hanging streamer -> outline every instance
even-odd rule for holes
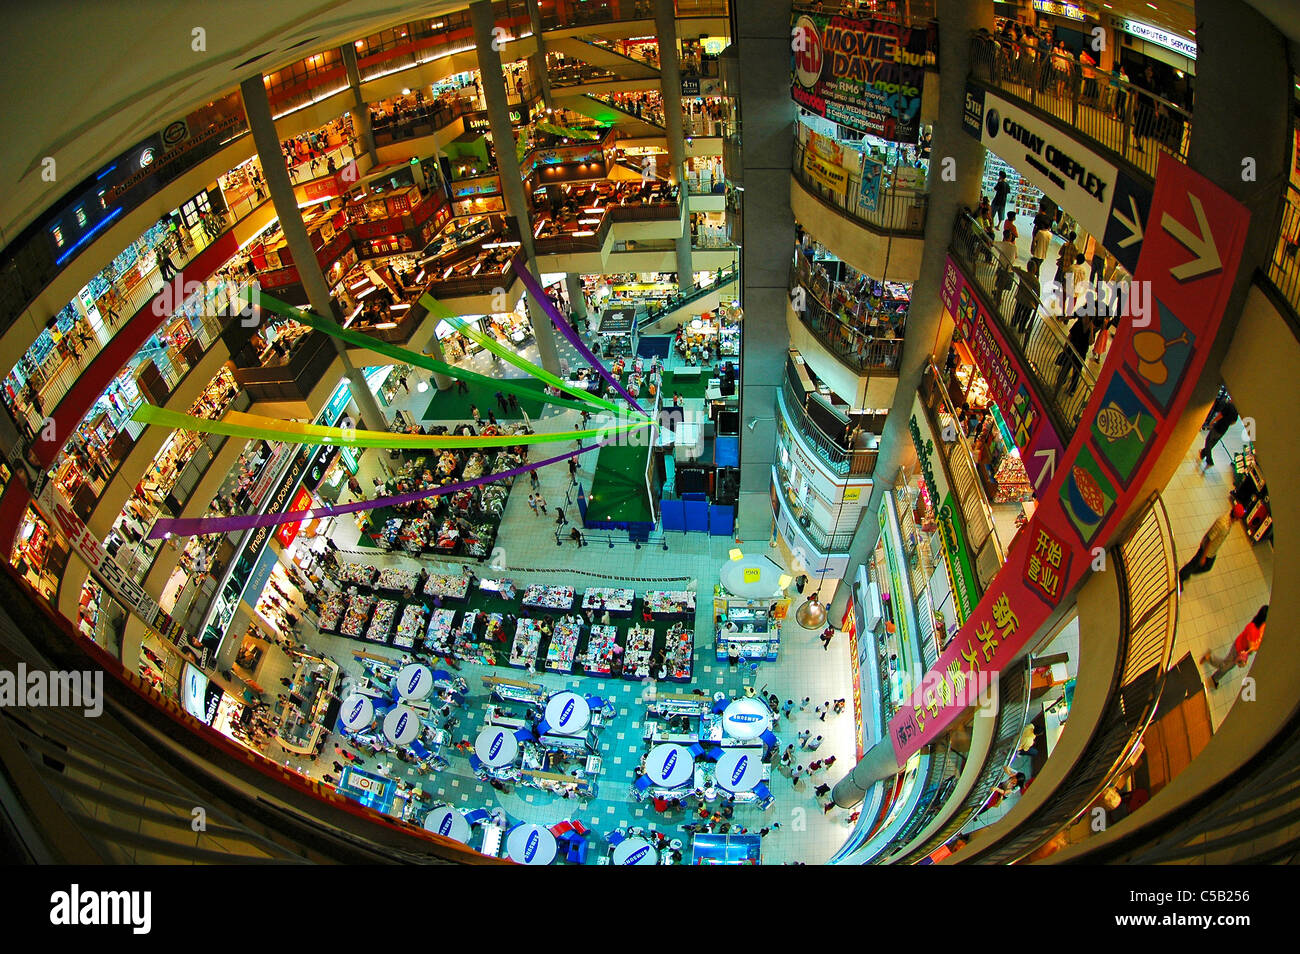
[[[146,539],[159,539],[169,537],[188,537],[213,533],[230,533],[260,527],[270,527],[297,521],[335,516],[375,509],[386,506],[400,506],[421,500],[458,492],[519,475],[599,449],[608,441],[602,441],[547,459],[496,473],[486,474],[474,479],[437,488],[346,504],[272,514],[261,514],[200,518],[163,518],[156,522]]]
[[[526,289],[550,319],[552,323],[588,363],[592,365],[629,403],[631,407],[644,416],[646,412],[635,399],[609,371],[601,361],[591,352],[572,328],[559,314],[555,307],[537,281],[528,270],[524,256],[520,252],[510,263],[508,268],[516,274],[524,284]]]
[[[261,291],[257,297],[260,307],[292,319],[313,329],[357,347],[390,357],[397,361],[463,380],[488,386],[522,397],[576,410],[591,410],[591,400],[580,401],[543,394],[523,385],[512,383],[510,379],[497,379],[438,361],[428,356],[400,346],[380,341],[363,333],[344,328],[336,322],[321,317],[310,311],[304,312],[277,299]]]
[[[132,413],[132,421],[205,433],[299,444],[348,446],[389,449],[414,449],[500,447],[552,443],[602,437],[648,426],[646,421],[600,428],[527,435],[470,436],[424,435],[329,427],[275,419],[230,410],[220,422],[197,417],[144,403]]]
[[[426,293],[418,300],[432,313],[439,314],[461,333],[531,376],[565,392],[600,405],[616,415],[621,414],[618,406],[607,400],[569,384],[554,374],[524,359],[489,336],[469,326],[445,306]]]

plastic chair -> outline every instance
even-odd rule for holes
[[[622,830],[615,830],[609,834],[607,839],[608,843],[611,848],[615,847],[627,838],[625,834]]]
[[[464,814],[465,820],[472,826],[476,824],[487,822],[491,818],[491,814],[486,808],[476,808]]]
[[[537,737],[532,730],[526,727],[521,727],[515,731],[514,736],[520,742],[535,741]],[[546,725],[543,721],[542,725]]]
[[[726,708],[730,701],[724,697],[715,701],[711,710],[713,714],[721,714]]]
[[[764,782],[758,782],[753,789],[754,794],[762,800],[766,800],[772,797],[772,794],[770,790]]]
[[[446,670],[441,669],[432,671],[432,679],[435,681],[446,681],[450,682],[452,679],[451,673]]]
[[[424,762],[432,757],[432,752],[428,749],[418,740],[414,740],[408,745],[408,749],[420,762]]]
[[[550,827],[550,833],[558,839],[563,839],[572,831],[573,827],[572,821],[564,820]]]
[[[704,748],[697,742],[693,742],[688,748],[688,750],[694,758],[700,758],[704,753]]]
[[[569,844],[566,859],[567,862],[577,864],[584,864],[586,859],[589,844],[584,838],[574,838]]]
[[[544,718],[536,725],[536,732],[537,736],[540,736],[548,734],[552,727]],[[516,732],[517,738],[520,732]],[[523,729],[522,729],[518,731],[528,731]],[[521,741],[525,741],[522,738]]]
[[[711,746],[710,748],[704,751],[704,757],[709,761],[716,762],[720,757],[722,753],[722,746]]]
[[[769,750],[776,748],[779,744],[779,740],[769,728],[763,732],[760,739]]]
[[[470,754],[468,759],[471,770],[476,773],[483,769],[484,766],[480,759],[474,754]]]
[[[652,783],[650,777],[646,775],[642,775],[635,780],[634,787],[639,792],[644,792],[650,788]]]
[[[601,697],[589,695],[584,697],[592,711],[603,709],[604,701]]]
[[[588,834],[588,830],[579,820],[573,820],[572,823],[574,831],[584,837]]]

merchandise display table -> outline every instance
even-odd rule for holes
[[[645,609],[655,617],[674,618],[693,622],[695,611],[695,594],[688,591],[648,591],[643,598]]]
[[[372,619],[366,633],[366,641],[381,643],[387,643],[392,633],[392,629],[398,605],[397,600],[387,599],[381,599],[376,602]]]
[[[542,636],[540,624],[535,620],[528,618],[518,619],[516,632],[509,659],[510,666],[525,667],[536,664]]]
[[[392,568],[381,570],[374,584],[375,588],[383,591],[399,593],[408,588],[414,590],[418,580],[419,572]]]
[[[598,613],[607,609],[612,615],[630,615],[633,609],[634,593],[633,589],[588,588],[584,593],[581,606],[585,610],[592,610]]]
[[[467,599],[469,582],[468,577],[461,575],[450,576],[437,575],[431,575],[426,581],[421,591],[426,595],[461,601]]]
[[[571,672],[573,666],[581,631],[580,626],[569,623],[561,623],[556,625],[552,633],[546,656],[546,669],[559,672]]]
[[[587,651],[583,658],[583,667],[585,672],[592,675],[609,675],[611,671],[611,663],[620,652],[617,642],[617,630],[614,626],[595,625],[590,628]]]
[[[649,663],[654,641],[654,632],[651,628],[634,626],[628,630],[626,637],[627,641],[623,661],[623,678],[635,679],[644,678],[649,674]]]
[[[575,595],[573,588],[568,586],[550,586],[535,584],[529,586],[524,592],[521,603],[523,607],[532,609],[561,610],[567,611],[572,608]]]
[[[424,639],[425,647],[436,652],[447,652],[453,650],[453,626],[455,611],[450,609],[439,609],[433,611],[430,616]]]
[[[393,639],[393,646],[408,649],[413,648],[424,631],[424,623],[427,611],[421,604],[407,604],[404,608]]]

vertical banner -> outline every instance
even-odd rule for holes
[[[1142,328],[1123,321],[1087,408],[1028,525],[1016,536],[1006,560],[972,614],[919,687],[890,722],[889,734],[900,765],[940,735],[973,701],[971,692],[1014,660],[1070,591],[1087,575],[1095,555],[1112,542],[1121,521],[1136,506],[1143,483],[1169,439],[1172,423],[1183,413],[1208,358],[1237,273],[1250,215],[1245,208],[1209,181],[1162,152],[1136,280],[1148,282],[1155,305],[1152,322]]]
[[[879,207],[884,165],[863,154],[862,173],[860,188],[860,206],[866,211],[875,212]]]

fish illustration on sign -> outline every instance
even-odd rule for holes
[[[1096,426],[1103,436],[1112,442],[1120,440],[1131,434],[1136,434],[1139,440],[1145,442],[1146,438],[1141,432],[1139,424],[1140,414],[1134,414],[1131,418],[1126,416],[1118,404],[1113,401],[1098,412],[1096,420]]]

